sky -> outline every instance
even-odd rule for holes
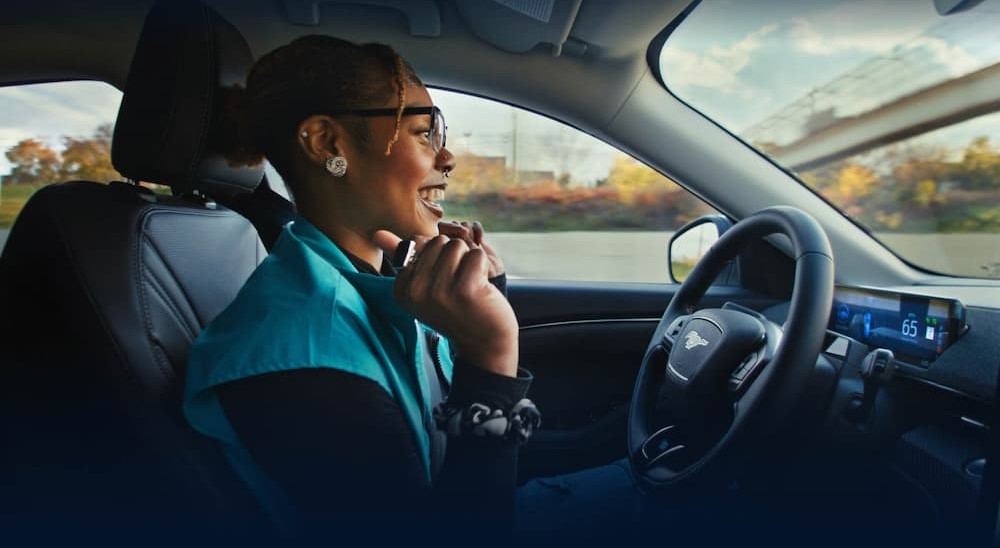
[[[28,138],[36,138],[44,141],[58,149],[60,136],[90,137],[98,126],[115,121],[122,93],[108,83],[89,81],[76,81],[5,87],[0,88],[0,151],[4,151],[21,140]],[[0,154],[0,175],[9,173],[10,166],[5,157]]]
[[[907,85],[921,86],[964,74],[1000,61],[1000,0],[987,0],[969,12],[939,17],[931,0],[705,0],[671,36],[661,54],[661,69],[667,86],[685,101],[738,134],[796,101],[815,93],[839,76],[849,73],[866,62],[886,57],[902,61],[880,65],[855,82],[843,83],[854,92],[815,105],[818,110],[832,105],[840,116],[857,113],[904,94]]]
[[[662,72],[669,88],[684,100],[738,135],[804,97],[816,98],[811,109],[833,108],[841,115],[851,114],[899,93],[904,85],[924,85],[923,79],[947,79],[1000,61],[1000,40],[995,38],[1000,27],[1000,0],[986,0],[971,12],[945,17],[936,14],[932,0],[704,0],[669,39],[661,55]],[[572,171],[576,180],[585,185],[606,174],[617,151],[596,139],[548,119],[524,111],[514,116],[507,106],[442,91],[432,91],[435,103],[442,107],[449,124],[449,149],[505,157],[513,163],[512,127],[518,126],[518,168],[523,170]],[[121,93],[110,85],[97,82],[72,82],[0,88],[0,152],[26,137],[38,137],[57,147],[61,135],[89,136],[99,124],[114,122]],[[902,58],[905,70],[894,79],[884,77],[856,83],[843,96],[823,98],[819,91],[838,76],[851,73],[864,63],[887,56]],[[936,132],[927,138],[965,143],[977,134],[1000,135],[1000,115],[975,119],[956,128]],[[10,171],[6,159],[0,155],[0,175]],[[878,67],[872,74],[896,74]]]

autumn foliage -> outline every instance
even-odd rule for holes
[[[573,181],[568,173],[511,170],[503,156],[483,156],[467,153],[460,154],[448,193],[448,215],[457,218],[476,218],[498,231],[601,230],[673,230],[694,218],[714,211],[668,177],[625,155],[617,156],[605,178],[595,181]],[[848,215],[876,231],[923,232],[963,232],[1000,231],[1000,149],[984,136],[975,139],[960,151],[896,145],[797,174],[802,181]],[[87,138],[63,136],[56,147],[29,137],[4,151],[12,170],[1,178],[8,199],[23,194],[25,199],[33,189],[56,181],[87,180],[106,182],[121,178],[110,162],[111,125],[103,125]],[[4,204],[9,214],[0,216],[0,225],[17,213],[18,204]]]
[[[77,180],[88,180],[102,182],[107,182],[121,178],[111,164],[110,151],[112,135],[111,125],[101,125],[90,138],[63,136],[60,141],[62,146],[59,151],[34,138],[25,139],[6,150],[5,156],[12,166],[9,174],[2,177],[2,185],[42,185],[60,181]]]
[[[515,180],[515,174],[505,167],[502,158],[492,159],[464,155],[459,157],[453,185],[449,187],[448,215],[476,218],[498,231],[601,230],[673,230],[695,217],[711,212],[711,208],[665,176],[624,155],[615,160],[607,177],[591,186],[571,185],[567,175],[523,173]]]
[[[974,139],[964,150],[956,151],[940,148],[894,146],[798,174],[804,182],[844,212],[874,230],[909,232],[959,232],[1000,231],[1000,150],[985,135]]]

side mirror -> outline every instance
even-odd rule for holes
[[[722,215],[708,215],[696,219],[690,222],[677,231],[670,239],[668,251],[668,260],[670,277],[673,282],[678,283],[683,281],[701,258],[705,255],[710,248],[733,223]],[[718,281],[731,284],[730,279],[735,278],[735,266],[731,263],[720,275]]]

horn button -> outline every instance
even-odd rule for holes
[[[695,392],[723,390],[728,386],[728,379],[750,353],[759,348],[765,337],[765,328],[759,319],[742,312],[725,309],[705,309],[690,317],[683,330],[675,339],[667,363],[667,377],[675,383]]]

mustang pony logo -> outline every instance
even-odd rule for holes
[[[689,331],[685,337],[685,349],[690,350],[695,347],[700,346],[707,346],[709,343],[709,341],[705,339],[696,331]]]

